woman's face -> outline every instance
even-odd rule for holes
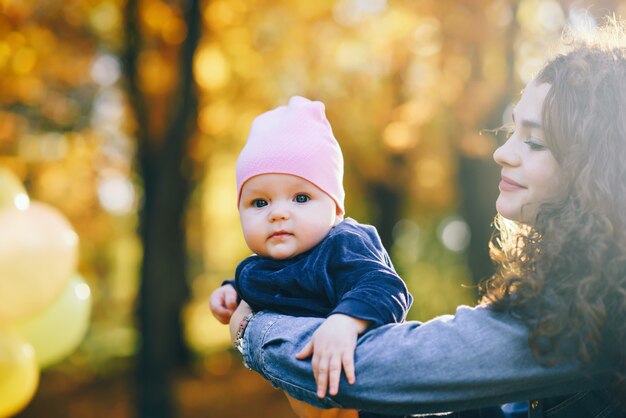
[[[547,147],[542,126],[542,111],[545,98],[551,86],[545,83],[541,84],[531,81],[526,87],[519,102],[515,107],[513,114],[514,124],[514,131],[507,141],[494,152],[493,158],[501,167],[501,181],[499,185],[500,194],[496,202],[496,209],[505,218],[531,225],[534,223],[539,205],[552,197],[557,190],[559,166],[552,153]]]

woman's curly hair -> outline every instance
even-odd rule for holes
[[[626,36],[624,23],[612,18],[608,23],[589,36],[566,33],[568,51],[550,60],[536,77],[537,82],[552,85],[544,102],[543,121],[545,139],[560,167],[558,196],[540,206],[533,226],[521,225],[496,216],[496,230],[490,246],[491,256],[498,270],[483,286],[485,300],[495,309],[513,311],[525,320],[530,330],[530,344],[536,356],[547,365],[565,359],[574,359],[586,362],[599,356],[610,356],[616,365],[615,381],[622,398],[626,395],[626,274]]]

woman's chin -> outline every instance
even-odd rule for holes
[[[501,195],[496,202],[496,209],[498,213],[503,217],[509,220],[514,221],[520,221],[520,213],[519,209],[517,205],[513,205],[508,202]]]

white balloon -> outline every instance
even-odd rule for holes
[[[14,207],[0,210],[0,324],[7,323],[33,315],[43,309],[59,295],[76,269],[78,258],[78,237],[70,224],[58,210],[46,204],[38,202],[32,202],[26,210],[20,210]]]

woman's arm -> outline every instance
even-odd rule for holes
[[[488,309],[460,307],[455,316],[440,317],[425,323],[414,322],[386,325],[370,331],[360,338],[355,355],[356,382],[350,386],[343,378],[338,395],[321,399],[316,397],[316,387],[310,362],[296,359],[295,354],[302,349],[322,320],[318,318],[290,317],[263,311],[257,314],[250,320],[244,335],[245,348],[243,352],[245,363],[277,387],[283,389],[295,398],[323,408],[338,407],[359,409],[390,414],[427,413],[471,409],[517,400],[542,398],[608,386],[609,366],[600,361],[584,369],[571,363],[547,368],[537,364],[528,346],[528,335],[524,324],[504,313],[496,313]]]

